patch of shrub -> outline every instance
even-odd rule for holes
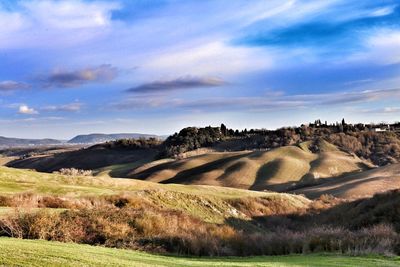
[[[296,206],[292,203],[289,203],[286,198],[272,197],[245,197],[247,198],[232,199],[227,202],[233,206],[233,207],[245,214],[251,217],[261,216],[280,215],[299,213],[305,212],[305,209],[301,209]]]
[[[90,170],[87,170],[71,168],[61,168],[60,170],[55,172],[55,173],[68,176],[74,176],[72,177],[79,176],[92,176],[93,174],[94,173]]]
[[[228,219],[224,224],[208,223],[183,212],[164,208],[135,195],[127,195],[96,197],[77,199],[60,198],[55,196],[38,196],[27,194],[0,197],[0,203],[12,206],[23,205],[34,207],[51,207],[68,209],[60,211],[41,209],[16,210],[11,214],[4,216],[0,219],[0,235],[20,238],[53,240],[111,247],[137,249],[155,252],[177,253],[182,255],[215,256],[282,255],[296,253],[312,253],[329,252],[359,255],[375,253],[389,255],[400,253],[400,239],[395,227],[398,227],[398,203],[399,191],[394,191],[389,193],[378,195],[371,199],[339,204],[334,207],[329,206],[337,200],[329,196],[323,196],[310,206],[310,210],[293,210],[291,206],[275,199],[259,198],[245,198],[241,200],[230,200],[232,206],[243,212],[248,208],[248,216],[254,217],[252,221],[236,218],[234,222]]]

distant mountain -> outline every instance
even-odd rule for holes
[[[148,134],[132,133],[120,133],[118,134],[97,134],[79,135],[75,137],[68,141],[69,144],[96,144],[110,141],[114,141],[120,139],[132,139],[145,138],[149,138],[153,137],[156,138],[165,139],[165,137],[164,136],[160,136]]]
[[[12,147],[29,146],[50,145],[56,145],[64,143],[64,142],[60,140],[50,139],[28,139],[12,138],[4,137],[0,136],[0,147]]]

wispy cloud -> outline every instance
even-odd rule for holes
[[[119,9],[121,6],[118,2],[104,1],[92,1],[90,2],[77,0],[65,1],[39,0],[31,1],[13,1],[8,5],[13,6],[14,2],[16,5],[11,10],[3,7],[2,3],[0,3],[0,25],[8,25],[0,29],[0,40],[7,38],[7,42],[0,42],[0,47],[4,48],[27,47],[54,47],[55,44],[60,47],[65,47],[73,44],[77,44],[92,40],[106,33],[110,26],[111,22],[112,11]]]
[[[116,77],[118,72],[116,68],[108,64],[106,64],[96,67],[91,67],[83,69],[71,71],[58,69],[54,71],[48,76],[40,79],[44,83],[46,87],[73,87],[82,85],[86,83],[107,82],[111,81]]]
[[[16,1],[0,1],[0,25],[7,25],[0,28],[0,93],[1,97],[0,117],[22,119],[34,118],[42,124],[36,128],[17,123],[3,127],[4,131],[19,134],[21,128],[37,129],[26,134],[47,134],[41,118],[61,115],[75,123],[76,127],[67,126],[61,121],[57,134],[64,135],[86,131],[109,131],[111,117],[136,118],[139,125],[152,129],[170,116],[185,114],[185,118],[179,121],[179,126],[191,125],[195,117],[194,112],[218,112],[218,119],[236,120],[239,128],[248,119],[262,126],[265,122],[274,120],[284,124],[286,120],[301,122],[314,114],[328,113],[334,116],[340,111],[369,109],[384,117],[397,118],[396,108],[382,110],[377,107],[395,107],[400,97],[396,90],[375,90],[382,88],[395,88],[399,87],[400,55],[400,4],[395,0],[367,0],[359,1],[337,0],[255,0],[187,1],[165,0],[160,1],[96,0],[20,0]],[[27,106],[22,112],[37,112],[41,115],[19,116],[15,114],[23,104]],[[42,90],[48,88],[71,88],[83,86],[88,90]],[[86,126],[84,121],[108,121],[100,126]],[[380,117],[358,112],[359,118]],[[264,94],[265,90],[286,92],[282,94]],[[74,103],[75,98],[85,101],[85,105]],[[149,119],[152,115],[157,118],[157,123]],[[211,116],[205,116],[202,121],[209,120]],[[12,109],[9,103],[17,103]],[[27,86],[33,89],[23,91]]]
[[[189,89],[211,87],[216,87],[224,85],[226,83],[221,79],[213,77],[194,77],[188,76],[172,80],[159,81],[155,81],[150,83],[146,83],[129,89],[126,91],[133,93],[153,93],[166,92],[176,90]]]
[[[400,113],[400,107],[386,107],[382,108],[370,109],[366,109],[356,110],[363,113],[374,114],[396,114]]]
[[[370,32],[376,29],[387,28],[398,29],[400,25],[398,18],[400,11],[399,5],[385,5],[385,3],[373,3],[371,0],[369,3],[355,4],[350,1],[337,1],[329,8],[316,12],[311,16],[293,24],[288,24],[273,28],[269,27],[262,28],[258,27],[243,32],[243,36],[235,39],[235,43],[241,45],[289,48],[300,47],[313,49],[314,53],[320,52],[323,55],[328,56],[327,51],[331,54],[350,54],[361,49],[365,39],[369,36]],[[301,0],[297,3],[304,3]]]
[[[171,76],[177,73],[193,73],[204,76],[211,76],[215,75],[220,76],[227,77],[269,68],[273,65],[273,52],[253,47],[247,47],[231,46],[224,40],[214,40],[212,41],[204,41],[194,44],[189,44],[182,47],[178,46],[171,46],[170,49],[164,50],[160,53],[156,53],[144,61],[138,71],[139,75],[150,71],[158,73],[160,75],[166,75]]]
[[[63,112],[67,113],[74,112],[79,112],[82,108],[84,106],[83,103],[79,102],[73,102],[73,103],[58,105],[50,105],[42,107],[32,107],[28,105],[24,104],[19,104],[17,103],[8,105],[7,107],[10,108],[17,108],[19,114],[28,115],[34,115],[48,113],[54,113]]]
[[[0,92],[3,91],[13,91],[22,89],[26,89],[30,87],[28,84],[21,82],[20,82],[9,80],[5,81],[1,81],[0,84]]]
[[[222,98],[220,97],[192,100],[160,98],[160,97],[155,98],[151,97],[147,98],[133,98],[125,100],[119,103],[112,104],[112,107],[123,110],[126,109],[160,109],[173,108],[196,111],[235,111],[239,110],[246,111],[286,110],[310,108],[318,106],[323,106],[327,108],[335,106],[344,106],[359,103],[371,102],[386,99],[400,99],[400,89],[384,89],[380,90],[350,91],[335,93],[326,93],[297,95],[271,94],[261,96],[247,97],[249,96]]]
[[[62,105],[53,105],[44,107],[40,109],[41,111],[50,112],[77,112],[81,110],[83,106],[83,104],[79,102],[75,102],[73,103]]]
[[[119,3],[114,1],[111,2],[101,1],[88,2],[75,0],[67,1],[33,0],[35,1],[24,1],[21,6],[27,11],[25,14],[29,14],[29,18],[35,19],[38,24],[42,26],[46,26],[50,28],[67,29],[77,29],[103,27],[111,22],[111,11],[119,9],[121,7]]]

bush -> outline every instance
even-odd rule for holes
[[[286,225],[280,222],[278,227],[263,228],[255,227],[244,230],[230,226],[228,221],[221,225],[206,222],[178,211],[160,208],[147,201],[140,201],[139,197],[119,196],[113,196],[95,199],[84,199],[72,201],[49,197],[37,197],[39,203],[48,206],[68,206],[72,209],[58,212],[46,210],[32,211],[26,211],[16,210],[13,214],[0,218],[0,235],[21,238],[51,240],[65,242],[71,242],[112,247],[138,249],[150,251],[176,253],[186,255],[229,256],[238,255],[242,256],[257,255],[282,255],[295,253],[336,252],[334,253],[363,254],[376,253],[390,255],[399,252],[399,236],[391,225],[379,223],[353,230],[339,226],[330,226],[321,222],[318,226],[305,217],[296,221],[304,227],[295,227],[291,224]],[[284,218],[288,218],[292,215],[280,215]],[[314,216],[326,216],[322,213]],[[278,212],[286,212],[278,208]],[[330,197],[323,197],[324,201]],[[254,205],[247,203],[250,207]],[[261,203],[257,202],[256,207]]]
[[[73,199],[54,196],[39,196],[27,193],[0,197],[0,204],[19,208],[13,213],[0,218],[0,235],[20,238],[54,240],[64,242],[72,242],[111,247],[138,249],[156,252],[165,252],[201,256],[217,256],[282,255],[296,253],[311,253],[328,252],[352,254],[356,255],[373,253],[391,255],[400,252],[399,234],[395,231],[398,224],[399,190],[378,195],[371,199],[339,204],[334,207],[330,206],[338,200],[326,195],[315,201],[308,211],[294,209],[283,201],[271,198],[249,198],[230,200],[231,205],[245,213],[254,220],[243,220],[236,218],[227,219],[223,224],[208,223],[180,211],[173,210],[160,206],[138,195],[122,195]],[[29,209],[38,207],[63,208],[67,210]],[[23,211],[19,207],[29,208]]]
[[[93,174],[91,170],[87,170],[71,168],[63,168],[58,171],[55,172],[55,173],[68,176],[92,176]]]

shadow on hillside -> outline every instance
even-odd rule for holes
[[[242,154],[229,157],[220,159],[204,164],[200,166],[196,167],[183,171],[179,172],[178,174],[171,178],[160,183],[189,183],[195,181],[198,175],[212,171],[225,164],[231,161],[237,160],[246,157],[252,153],[253,152],[249,152],[249,153]]]
[[[18,159],[10,162],[5,166],[16,168],[33,169],[42,172],[51,172],[60,170],[62,168],[72,168],[88,170],[92,170],[112,165],[130,163],[141,160],[141,159],[151,157],[155,158],[157,151],[153,149],[138,149],[134,150],[118,149],[104,149],[89,148],[66,152],[52,155],[36,157],[35,156],[23,159]]]
[[[370,198],[366,198],[348,202],[343,202],[332,207],[320,210],[316,210],[312,209],[306,212],[302,212],[283,215],[255,216],[251,217],[251,221],[232,217],[225,220],[225,223],[237,230],[249,233],[281,230],[302,231],[316,227],[337,227],[352,230],[357,230],[379,224],[386,224],[393,225],[396,231],[400,233],[400,189],[377,194]]]

